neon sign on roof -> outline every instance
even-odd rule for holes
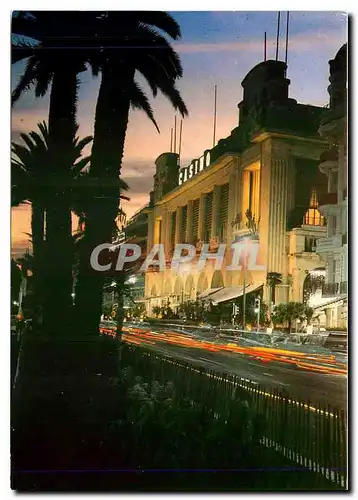
[[[210,150],[208,150],[198,159],[193,160],[189,166],[185,167],[180,170],[179,175],[178,184],[181,185],[202,171],[206,168],[210,166],[211,161],[211,157]]]

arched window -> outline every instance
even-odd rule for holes
[[[304,216],[303,224],[305,225],[316,226],[324,226],[325,224],[325,220],[323,216],[321,214],[318,209],[318,205],[317,194],[316,189],[313,189],[311,195],[310,203],[309,207]]]

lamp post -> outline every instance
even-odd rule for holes
[[[114,308],[115,302],[115,297],[116,287],[116,283],[114,280],[111,284],[112,289],[113,287],[112,296],[112,313]]]

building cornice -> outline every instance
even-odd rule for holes
[[[168,193],[155,203],[155,207],[164,205],[170,201],[181,195],[183,193],[201,183],[206,179],[220,170],[228,166],[232,160],[240,156],[240,153],[225,153],[216,160],[206,169],[200,172],[192,178]]]
[[[323,145],[327,142],[325,139],[321,138],[305,137],[292,134],[278,132],[262,131],[252,139],[252,143],[260,143],[268,139],[281,139],[288,140],[292,141],[293,140],[301,142]]]

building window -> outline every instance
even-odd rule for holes
[[[204,242],[208,243],[210,239],[211,233],[212,219],[213,197],[213,192],[211,192],[206,195],[205,200],[205,206],[204,227]]]
[[[186,243],[186,239],[187,223],[187,205],[185,205],[182,209],[182,214],[180,228],[180,243]]]
[[[197,199],[193,201],[193,224],[192,233],[193,241],[195,244],[198,239],[199,227],[199,215],[200,201],[201,200]]]
[[[305,225],[318,226],[324,226],[325,224],[325,220],[324,218],[321,214],[318,209],[318,205],[317,194],[315,189],[314,188],[311,195],[310,204],[310,205],[304,216],[303,224]]]
[[[308,236],[306,236],[305,239],[305,244],[304,251],[307,252],[315,252],[316,250],[316,238]]]
[[[218,233],[217,235],[222,243],[226,238],[226,234],[228,219],[228,215],[229,193],[229,184],[227,183],[221,187],[220,198],[220,204],[219,208],[220,212],[219,223]]]

